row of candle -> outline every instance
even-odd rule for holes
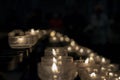
[[[91,79],[98,80],[118,80],[120,79],[119,70],[119,66],[118,64],[114,64],[110,63],[110,60],[102,56],[99,56],[97,53],[90,49],[79,45],[72,39],[67,38],[69,39],[66,41],[64,35],[61,34],[54,31],[52,32],[51,33],[51,41],[54,42],[63,42],[63,41],[69,42],[69,46],[68,44],[65,48],[69,54],[69,52],[73,52],[77,53],[80,58],[79,60],[75,60],[76,66],[78,70],[77,70],[81,79],[88,79],[91,80],[89,79],[93,80]],[[87,57],[84,59],[82,59],[83,56]],[[62,37],[63,37],[63,40],[59,38]],[[55,39],[53,38],[56,37]]]
[[[64,42],[68,42],[69,43],[70,42],[70,38],[66,35],[64,35],[60,33],[53,30],[51,30],[49,35],[50,37],[49,41],[52,43]]]
[[[9,44],[11,48],[29,48],[35,45],[40,38],[46,34],[48,33],[44,30],[41,30],[37,29],[39,30],[31,29],[30,30],[23,32],[25,31],[19,30],[14,30],[8,33],[8,38]]]
[[[95,52],[90,49],[79,45],[72,39],[71,39],[67,36],[53,30],[51,31],[43,30],[45,31],[41,31],[45,34],[49,33],[50,38],[50,42],[54,43],[59,42],[63,42],[70,43],[66,46],[64,47],[54,48],[56,47],[47,48],[45,51],[45,56],[41,58],[41,62],[38,65],[38,73],[39,77],[43,80],[64,80],[68,79],[69,80],[73,80],[77,74],[78,73],[81,79],[81,80],[85,79],[90,80],[118,80],[120,79],[119,70],[119,66],[116,64],[111,64],[109,59],[104,58],[106,57],[100,56]],[[32,29],[30,30],[25,32],[25,33],[19,30],[15,31],[16,32],[20,33],[19,34],[19,36],[15,36],[14,34],[14,31],[12,32],[9,33],[9,42],[11,47],[14,48],[23,48],[28,45],[27,44],[27,43],[30,45],[28,46],[33,46],[41,36],[41,34],[39,30],[36,30]],[[79,58],[79,60],[73,60],[73,57],[68,56],[68,53],[72,53],[70,52],[75,52]],[[26,38],[26,35],[31,35],[32,38]],[[27,41],[26,43],[23,38],[20,37],[24,36]],[[30,41],[31,41],[32,44],[31,44],[27,42]],[[35,42],[33,41],[36,40]],[[24,43],[24,47],[23,45]],[[30,40],[31,39],[33,40]]]

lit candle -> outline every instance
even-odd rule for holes
[[[109,64],[111,62],[103,57],[101,60],[101,64],[105,65],[103,64]]]
[[[93,59],[87,58],[84,62],[80,64],[80,67],[86,68],[91,67],[94,63],[95,62],[91,60]]]
[[[81,63],[80,67],[88,68],[86,67],[90,66],[89,59],[90,58],[87,58],[84,63]]]
[[[53,63],[57,63],[57,61],[55,57],[53,57]]]
[[[56,63],[53,62],[51,69],[52,69],[53,75],[53,79],[57,79],[58,77],[58,72],[59,74],[58,68],[56,64]]]
[[[22,44],[25,42],[25,38],[21,36],[22,37],[18,37],[17,39],[17,43]]]
[[[68,46],[67,49],[68,52],[72,52],[73,48],[70,46]]]
[[[34,29],[31,29],[31,33],[30,31],[31,35],[35,35],[36,34]]]
[[[89,74],[90,78],[90,80],[100,80],[100,76],[98,75],[94,72],[93,72]]]
[[[120,80],[120,76],[117,78]]]
[[[65,41],[64,40],[64,37],[62,36],[60,37],[59,37],[61,42]]]
[[[108,75],[109,77],[113,77],[114,75],[114,73],[113,72],[109,72]]]
[[[73,39],[70,43],[71,46],[75,46],[76,44],[74,40]]]
[[[58,73],[58,68],[56,64],[56,63],[53,62],[52,67],[52,71],[54,74]]]
[[[94,73],[93,71],[90,75],[91,78],[93,79],[97,78],[95,71]]]
[[[58,37],[54,36],[55,37],[50,37],[50,42],[57,43],[55,42],[59,42]]]
[[[55,50],[56,49],[52,49],[52,52],[53,56],[57,56],[57,54]]]
[[[83,54],[84,50],[83,48],[80,48],[79,52],[82,54]]]
[[[81,48],[77,45],[75,47],[76,52],[77,51]]]
[[[64,36],[64,38],[66,42],[70,42],[70,38],[66,36]]]
[[[53,37],[57,34],[56,33],[55,31],[51,31],[50,36]]]

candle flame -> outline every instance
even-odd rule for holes
[[[87,49],[87,53],[90,53],[92,51],[89,49]]]
[[[22,43],[24,43],[24,38],[23,37],[19,37],[17,41],[17,42]]]
[[[76,45],[75,50],[79,50],[79,46],[77,46]]]
[[[90,57],[90,61],[94,61],[94,58],[92,57]]]
[[[35,30],[33,29],[31,29],[31,34],[34,35],[35,34]]]
[[[101,70],[104,71],[107,69],[105,67],[101,67]]]
[[[70,46],[66,49],[69,51],[72,51],[72,48]]]
[[[52,31],[50,34],[51,37],[54,37],[56,33],[55,31]]]
[[[120,76],[117,78],[120,79]]]
[[[53,57],[53,63],[57,63],[57,61],[55,57]]]
[[[58,68],[56,64],[54,62],[52,65],[52,69],[53,73],[58,73]]]
[[[94,53],[90,53],[90,57],[94,57],[96,55]]]
[[[101,62],[102,60],[102,63],[104,63],[106,62],[105,58],[102,58]]]
[[[80,53],[83,53],[84,51],[84,49],[82,47],[80,50]]]
[[[61,43],[62,42],[64,41],[64,37],[61,36],[60,39]]]
[[[57,40],[57,37],[53,36],[55,37],[52,37],[52,40],[55,41]]]
[[[57,55],[55,49],[52,49],[52,52],[55,57]]]
[[[71,41],[70,45],[73,46],[75,46],[76,45],[74,40],[72,41]]]
[[[88,57],[85,61],[85,64],[88,64],[89,63],[89,59]]]
[[[90,74],[91,79],[92,78],[96,78],[96,72],[95,74],[94,72]]]
[[[111,76],[112,78],[113,75],[112,71],[111,73],[110,71],[109,76]]]
[[[64,37],[66,42],[69,42],[71,40],[66,36]]]

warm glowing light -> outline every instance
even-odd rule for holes
[[[84,51],[84,49],[82,48],[78,51],[81,53],[85,52]]]
[[[69,42],[70,40],[71,39],[66,36],[64,36],[66,42]]]
[[[62,56],[59,56],[58,59],[61,60],[62,58]]]
[[[70,46],[66,49],[69,51],[72,51],[72,48]]]
[[[64,37],[60,37],[60,41],[63,42],[64,41]]]
[[[115,80],[120,80],[117,78],[115,78]]]
[[[52,40],[56,41],[57,39],[57,37],[52,37]]]
[[[119,76],[117,75],[119,74],[114,74],[115,77]]]
[[[17,42],[20,43],[24,43],[25,40],[24,37],[18,37]]]
[[[113,77],[114,74],[111,72],[109,74],[110,77]]]
[[[57,61],[55,57],[53,57],[53,63],[57,63]]]
[[[51,37],[54,37],[56,33],[55,31],[52,31],[50,34]]]
[[[38,33],[41,31],[37,30],[35,31]]]
[[[105,76],[101,76],[102,79],[105,79]]]
[[[98,72],[98,69],[93,69],[94,72]]]
[[[70,44],[71,46],[75,46],[75,41],[73,39]]]
[[[85,64],[88,64],[89,63],[89,59],[88,57],[85,61]]]
[[[101,71],[105,71],[106,69],[107,68],[101,67]]]
[[[53,75],[53,78],[56,80],[57,76],[58,75]]]
[[[54,73],[58,73],[58,68],[56,64],[54,62],[52,65],[52,72]]]
[[[102,80],[106,80],[105,76],[101,76]]]
[[[92,57],[90,57],[90,61],[94,61],[94,58]]]
[[[52,53],[55,57],[57,55],[55,49],[52,49]]]
[[[76,45],[75,50],[79,50],[79,46],[77,46]]]
[[[102,58],[101,62],[104,63],[106,63],[106,59],[104,58]]]
[[[90,74],[91,79],[92,78],[96,78],[96,72],[95,74],[94,72]]]
[[[90,56],[91,57],[95,57],[95,53],[90,53],[89,57]]]
[[[120,76],[117,78],[120,80]]]
[[[58,37],[62,37],[62,34],[57,32],[56,35]]]
[[[31,29],[31,34],[34,35],[35,35],[35,30],[33,29]]]
[[[89,53],[92,51],[89,49],[88,48],[86,52]]]

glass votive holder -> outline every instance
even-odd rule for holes
[[[69,80],[73,80],[76,76],[76,67],[73,61],[71,59],[73,58],[68,57],[70,58],[65,57],[61,59],[56,61],[57,62],[52,61],[52,59],[48,60],[50,59],[46,59],[46,57],[44,60],[44,57],[38,65],[38,72],[39,78],[41,78],[43,80],[67,80],[65,79]],[[61,64],[58,64],[59,61],[61,61]],[[49,62],[47,61],[49,60]]]
[[[68,55],[67,52],[64,47],[49,47],[45,49],[45,54],[43,55],[48,56],[55,56],[53,57],[62,56],[67,56]]]
[[[22,35],[24,36],[15,36],[7,38],[10,39],[8,41],[11,48],[20,48],[18,49],[25,48],[30,48],[33,44],[31,41],[31,37],[26,35]]]

